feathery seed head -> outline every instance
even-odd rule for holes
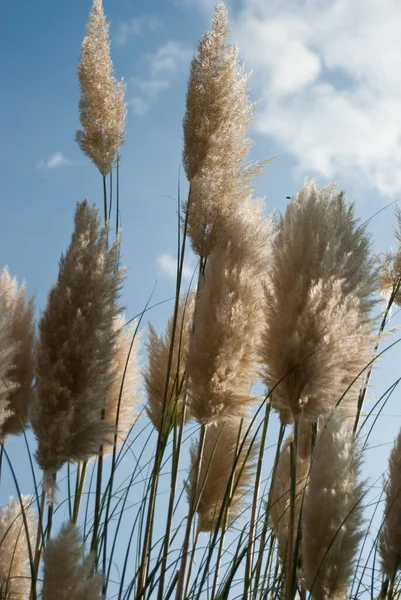
[[[117,315],[114,319],[113,327],[116,334],[115,347],[115,354],[111,364],[112,382],[107,394],[107,399],[103,417],[115,429],[118,416],[117,435],[117,445],[123,443],[137,415],[141,396],[139,388],[141,376],[139,357],[141,334],[136,332],[137,326],[136,320],[127,328],[125,318],[121,315]],[[113,451],[113,444],[104,446],[104,453],[107,454]]]
[[[333,186],[318,190],[313,183],[306,183],[290,204],[278,225],[272,240],[271,259],[265,291],[265,329],[261,351],[261,358],[265,366],[264,381],[273,392],[273,404],[287,419],[290,413],[294,419],[300,416],[316,421],[321,414],[328,413],[351,385],[340,405],[353,413],[360,385],[355,379],[373,357],[372,340],[373,323],[369,314],[373,304],[372,298],[377,279],[377,270],[369,252],[369,239],[364,228],[357,227],[353,214],[353,207],[346,207],[341,193],[335,193]]]
[[[385,254],[380,266],[380,286],[382,295],[387,302],[394,293],[394,303],[399,306],[401,305],[401,211],[398,207],[395,212],[396,214],[397,226],[394,231],[398,246],[396,253],[392,251]]]
[[[104,177],[111,171],[114,159],[124,140],[124,131],[126,116],[126,106],[124,102],[124,96],[126,87],[123,81],[117,82],[113,74],[113,67],[110,55],[109,28],[105,18],[101,0],[94,0],[87,27],[87,31],[83,41],[78,73],[81,87],[81,97],[79,106],[82,129],[76,133],[76,139],[82,150],[94,163]]]
[[[117,271],[118,251],[118,241],[107,251],[107,229],[100,230],[97,211],[85,201],[77,205],[75,217],[75,230],[67,253],[61,258],[58,281],[49,294],[47,306],[40,321],[37,355],[36,384],[37,396],[31,416],[32,425],[38,441],[37,460],[42,469],[50,474],[55,473],[65,462],[86,460],[98,453],[100,446],[110,443],[113,426],[100,416],[105,408],[113,378],[111,370],[115,354],[116,336],[114,321],[118,313],[116,302],[122,279],[121,271]]]
[[[15,600],[28,597],[31,586],[30,569],[30,564],[27,537],[20,501],[10,498],[8,506],[4,508],[0,507],[0,597]],[[28,496],[21,496],[28,527],[28,534],[31,545],[34,547],[36,522],[35,514],[31,507],[32,498]]]
[[[348,598],[347,590],[354,571],[355,563],[355,556],[361,536],[363,485],[357,483],[361,459],[359,450],[353,439],[352,432],[343,421],[341,413],[335,410],[318,437],[313,454],[308,487],[306,491],[302,515],[302,564],[305,587],[311,592],[313,600],[328,600],[334,598]]]
[[[155,428],[159,430],[164,422],[165,434],[172,427],[174,412],[177,416],[177,420],[179,424],[185,395],[184,376],[186,367],[189,342],[192,328],[193,315],[195,303],[195,295],[191,294],[188,298],[181,299],[179,304],[175,332],[173,331],[174,323],[174,316],[169,319],[165,336],[159,336],[150,324],[149,339],[147,344],[149,364],[144,372],[144,376],[148,400],[146,411]],[[174,334],[174,340],[165,407],[164,408],[165,413],[163,421],[163,407],[170,350]]]
[[[69,524],[62,527],[58,536],[48,542],[44,555],[44,577],[42,599],[47,600],[72,600],[101,600],[101,593],[102,578],[100,573],[93,574],[93,556],[83,557],[84,547],[77,529],[75,525]]]
[[[387,482],[385,486],[386,502],[384,516],[385,514],[384,526],[381,531],[379,548],[383,569],[390,581],[397,571],[401,570],[401,432],[400,432],[390,455],[389,462],[389,474]]]
[[[197,506],[198,522],[198,531],[212,531],[216,528],[219,515],[221,510],[229,506],[227,524],[231,525],[241,514],[246,505],[246,494],[250,490],[255,471],[257,450],[254,443],[252,450],[245,442],[241,450],[241,444],[248,425],[237,418],[230,418],[215,421],[206,426],[205,438],[199,467],[199,451],[198,446],[194,444],[191,449],[191,468],[189,482],[187,489],[188,500],[191,505],[195,496],[199,501]],[[228,503],[223,499],[228,491],[230,499]],[[224,519],[220,519],[219,526],[223,527]],[[234,476],[230,480],[234,468]]]
[[[33,401],[34,351],[35,331],[33,319],[33,300],[27,300],[25,283],[19,287],[16,278],[11,278],[6,266],[0,274],[0,293],[3,299],[2,309],[9,315],[11,326],[9,334],[9,347],[12,352],[12,364],[9,368],[6,377],[8,381],[8,392],[7,396],[9,415],[0,429],[0,437],[4,438],[8,435],[21,433],[27,422],[29,409]]]
[[[216,7],[211,30],[204,35],[199,44],[197,53],[192,62],[187,93],[186,114],[184,120],[184,140],[183,163],[191,185],[189,199],[186,207],[188,211],[188,232],[195,252],[204,257],[208,256],[225,228],[227,220],[235,207],[239,205],[250,192],[253,180],[263,169],[266,163],[260,163],[244,166],[244,162],[251,146],[246,134],[253,117],[254,106],[248,102],[248,76],[238,64],[238,49],[226,43],[230,32],[227,14],[224,4],[220,3]]]
[[[259,364],[258,351],[263,325],[263,299],[262,272],[264,268],[264,253],[268,240],[269,223],[262,220],[261,212],[251,212],[252,204],[244,204],[244,211],[233,216],[227,234],[215,247],[206,264],[205,274],[200,283],[194,318],[194,328],[190,342],[187,366],[190,413],[202,424],[221,417],[248,415],[251,403],[251,389],[258,376]]]

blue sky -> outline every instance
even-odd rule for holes
[[[254,0],[229,0],[227,4],[232,21],[233,35],[248,70],[253,70],[252,97],[260,102],[252,132],[255,143],[251,158],[277,156],[258,182],[258,194],[266,197],[267,211],[285,209],[286,196],[293,195],[306,176],[317,177],[320,185],[338,179],[363,220],[400,197],[401,183],[401,63],[401,6],[398,0]],[[77,64],[91,1],[3,0],[0,10],[0,52],[3,57],[0,105],[2,185],[2,217],[0,223],[0,261],[26,282],[39,310],[44,308],[47,292],[57,276],[58,261],[71,236],[75,203],[86,197],[102,207],[101,176],[73,140],[79,125]],[[104,0],[104,8],[111,25],[112,54],[116,75],[127,81],[128,122],[121,166],[121,195],[123,235],[123,263],[130,266],[122,299],[128,319],[142,310],[155,285],[154,303],[174,294],[171,272],[176,241],[176,198],[182,147],[182,120],[185,108],[185,92],[190,61],[202,32],[209,27],[214,2],[207,0]],[[370,225],[375,251],[386,251],[393,243],[393,208],[383,211]],[[398,392],[384,412],[390,416],[380,418],[374,443],[390,442],[401,424]],[[380,395],[396,377],[400,366],[401,350],[397,347],[382,361],[373,392]],[[172,308],[168,303],[153,312],[150,319],[161,330]],[[384,471],[388,445],[374,455],[372,470]],[[181,192],[186,190],[185,176],[181,174]]]

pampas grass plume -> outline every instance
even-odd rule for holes
[[[84,558],[83,554],[84,548],[78,530],[74,524],[64,525],[56,538],[48,542],[44,555],[44,577],[42,599],[47,600],[96,600],[100,600],[102,579],[100,572],[93,574],[93,566],[94,558],[90,555]]]
[[[389,471],[388,480],[385,486],[385,490],[386,498],[384,515],[384,525],[380,537],[380,553],[383,569],[390,581],[401,567],[401,465],[401,432],[400,432],[390,455],[389,462]]]
[[[100,446],[110,443],[113,426],[101,416],[109,395],[109,389],[112,383],[112,362],[115,356],[116,331],[113,324],[118,312],[116,302],[122,278],[121,272],[117,270],[118,242],[108,252],[106,227],[100,231],[98,212],[85,201],[77,205],[75,216],[75,228],[70,246],[60,262],[58,281],[49,294],[46,310],[40,319],[36,377],[37,398],[32,412],[31,421],[38,443],[36,456],[40,466],[45,472],[48,484],[59,469],[68,461],[86,460],[97,454]]]
[[[79,106],[82,129],[76,133],[76,139],[82,150],[95,164],[104,177],[111,171],[114,159],[124,140],[124,131],[126,115],[126,107],[124,103],[125,85],[123,81],[117,82],[113,74],[113,67],[110,55],[110,47],[108,27],[103,11],[102,0],[94,0],[88,23],[86,35],[83,41],[78,73],[81,87],[81,97]]]
[[[191,467],[189,483],[187,489],[188,500],[191,505],[195,496],[197,502],[198,526],[198,531],[206,532],[215,529],[220,512],[222,508],[225,495],[228,490],[227,498],[231,498],[228,514],[227,525],[230,526],[241,514],[246,505],[246,494],[250,489],[254,476],[257,451],[256,445],[249,451],[249,444],[244,443],[242,449],[239,449],[248,425],[237,418],[223,420],[218,420],[206,426],[205,436],[200,466],[198,465],[199,457],[199,449],[197,443],[191,447]],[[231,490],[228,489],[233,468],[234,474],[231,484]],[[221,528],[225,520],[221,519],[219,525]]]
[[[165,413],[163,420],[163,406],[170,349],[173,341],[173,332],[174,320],[172,315],[169,319],[165,335],[160,337],[150,324],[149,330],[149,339],[147,344],[149,363],[144,373],[147,397],[146,411],[155,428],[159,430],[164,421],[165,432],[171,428],[174,411],[176,411],[178,424],[181,417],[185,392],[184,375],[187,363],[188,348],[192,327],[192,323],[195,301],[195,297],[193,293],[186,298],[181,299],[179,304],[174,337],[174,345],[172,349],[172,357],[167,390],[167,396],[164,409]]]
[[[280,220],[272,240],[272,249],[266,286],[265,328],[261,350],[261,359],[265,366],[264,380],[269,389],[273,389],[273,405],[281,412],[284,422],[302,416],[315,421],[323,414],[329,414],[331,409],[351,386],[341,405],[354,415],[361,382],[355,380],[373,357],[373,322],[370,315],[377,278],[377,271],[370,253],[369,237],[363,227],[358,227],[353,214],[353,207],[346,207],[342,195],[331,186],[318,190],[312,181],[304,185],[289,205],[285,214]]]
[[[249,193],[249,187],[255,177],[263,168],[265,163],[243,166],[252,143],[245,137],[252,120],[254,107],[248,100],[248,77],[238,63],[238,49],[227,43],[230,31],[226,7],[220,2],[215,9],[211,30],[204,35],[199,44],[197,54],[192,61],[187,93],[186,110],[184,121],[184,140],[183,163],[191,185],[188,205],[188,232],[195,252],[202,257],[208,256],[225,228],[228,217]]]
[[[9,504],[4,508],[0,507],[0,597],[10,599],[28,598],[31,585],[31,575],[27,536],[20,501],[10,498]],[[31,507],[32,498],[28,496],[21,496],[28,527],[28,535],[32,546],[34,546],[36,519],[35,514]]]
[[[355,556],[362,533],[361,529],[363,509],[362,503],[363,485],[357,482],[360,469],[360,452],[353,439],[351,430],[343,420],[340,411],[335,410],[332,416],[322,428],[315,446],[310,472],[308,487],[306,491],[302,516],[302,567],[305,586],[312,594],[313,600],[328,600],[332,598],[344,599],[348,597],[348,587],[354,571],[355,563]]]
[[[28,414],[33,401],[33,381],[35,365],[34,356],[35,330],[33,319],[33,300],[27,300],[25,283],[19,287],[16,278],[12,278],[5,267],[0,275],[0,290],[4,303],[3,308],[11,319],[11,329],[9,333],[9,341],[10,349],[13,349],[12,364],[9,369],[6,377],[11,383],[7,397],[10,414],[1,427],[0,437],[4,438],[11,434],[19,434],[27,424]]]
[[[104,414],[104,419],[115,429],[118,414],[117,437],[117,446],[123,443],[131,427],[139,413],[138,409],[141,397],[140,386],[141,374],[139,356],[141,336],[137,331],[137,322],[135,321],[127,327],[123,315],[117,315],[114,320],[114,330],[116,334],[114,357],[111,364],[112,384],[108,390]],[[113,444],[104,446],[104,455],[113,451]]]

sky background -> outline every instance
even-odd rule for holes
[[[240,58],[253,73],[251,95],[259,104],[251,135],[255,142],[250,158],[276,157],[257,182],[257,194],[266,198],[267,212],[285,210],[286,196],[292,196],[307,177],[316,177],[320,186],[337,179],[348,200],[356,203],[356,212],[363,221],[401,196],[401,51],[401,2],[395,0],[227,0],[234,40],[240,46]],[[73,138],[79,125],[77,68],[81,44],[91,4],[89,0],[56,1],[52,0],[2,0],[0,10],[0,53],[4,58],[1,67],[0,120],[0,157],[2,190],[0,230],[0,258],[13,275],[26,280],[38,312],[45,307],[47,293],[56,279],[60,254],[69,245],[76,202],[87,198],[102,208],[102,179],[94,166],[81,152]],[[185,93],[190,61],[202,32],[209,27],[215,2],[207,0],[104,0],[104,9],[111,26],[112,56],[117,77],[127,81],[128,122],[121,164],[121,202],[123,237],[122,263],[130,266],[122,298],[127,319],[140,312],[153,291],[152,303],[173,296],[176,240],[176,200],[179,181],[183,196],[188,186],[180,169]],[[388,451],[401,423],[401,399],[397,390],[379,420],[371,445],[384,444],[370,454],[367,469],[375,477],[385,470]],[[394,212],[390,206],[368,224],[375,252],[384,252],[393,245]],[[380,396],[399,374],[401,348],[397,346],[382,359],[371,393]],[[149,318],[160,332],[173,308],[168,302],[150,313]],[[190,259],[186,273],[189,277],[196,260]]]

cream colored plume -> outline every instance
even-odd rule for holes
[[[394,231],[398,246],[397,251],[392,251],[385,254],[381,265],[380,266],[380,282],[381,292],[387,303],[394,293],[394,301],[396,305],[401,306],[401,212],[398,207],[395,212],[397,221],[397,226]]]
[[[118,240],[111,250],[107,250],[107,229],[100,230],[98,212],[85,201],[77,205],[75,216],[75,229],[70,246],[60,262],[58,281],[49,294],[46,310],[40,320],[37,354],[36,386],[37,396],[31,416],[32,426],[38,442],[36,457],[40,466],[45,472],[47,485],[51,482],[54,475],[66,462],[86,460],[98,453],[100,446],[111,442],[114,427],[107,421],[101,418],[109,397],[109,389],[113,382],[112,371],[117,336],[114,325],[118,312],[116,302],[122,278],[121,272],[117,271],[118,249]]]
[[[32,550],[34,552],[36,521],[35,514],[31,507],[32,498],[28,496],[22,496],[28,531],[25,527],[20,501],[10,498],[9,504],[4,508],[0,507],[0,598],[14,600],[28,598],[31,587],[31,580],[30,559],[27,538],[28,534]]]
[[[313,600],[348,599],[348,588],[354,573],[356,551],[362,535],[361,528],[363,509],[363,486],[357,482],[360,469],[360,453],[353,439],[351,429],[345,424],[339,411],[335,411],[322,430],[317,440],[313,454],[308,487],[305,494],[302,516],[302,568],[305,588],[311,592]]]
[[[384,525],[381,532],[379,548],[383,569],[390,581],[397,571],[401,570],[401,432],[400,432],[390,455],[388,479],[385,488],[386,499],[384,513]]]
[[[49,541],[44,552],[44,575],[42,600],[101,600],[102,577],[100,573],[93,574],[94,557],[90,555],[84,558],[84,546],[79,533],[75,525],[69,524],[63,526],[55,539]]]
[[[192,293],[186,298],[181,299],[178,309],[174,340],[165,407],[164,426],[165,432],[169,431],[173,424],[173,417],[175,410],[178,424],[181,417],[185,391],[184,380],[190,335],[191,335],[195,297]],[[160,429],[163,417],[163,407],[170,349],[173,339],[174,316],[169,319],[165,336],[158,336],[154,329],[150,325],[150,333],[147,345],[149,363],[144,372],[144,376],[148,401],[146,407],[147,414],[156,429]]]
[[[124,131],[126,115],[126,107],[124,103],[125,85],[123,81],[117,82],[113,74],[113,67],[110,55],[109,28],[103,12],[102,0],[94,0],[87,27],[87,31],[83,41],[78,73],[81,87],[81,97],[79,106],[82,129],[76,133],[76,139],[82,150],[95,164],[104,177],[111,171],[114,159],[124,140]]]
[[[190,342],[187,365],[189,403],[191,414],[201,423],[206,423],[218,418],[247,415],[252,406],[251,388],[258,378],[259,366],[258,350],[263,327],[263,288],[262,283],[269,238],[269,222],[263,220],[261,206],[258,202],[248,201],[243,208],[248,208],[233,215],[225,237],[218,242],[207,261],[204,277],[201,278],[194,319],[194,328]]]
[[[291,470],[291,444],[294,438],[292,433],[285,442],[280,455],[274,480],[272,484],[268,518],[278,542],[280,560],[284,565],[288,549],[288,541],[290,510]],[[308,479],[310,464],[312,436],[312,425],[302,419],[299,424],[296,469],[295,506],[293,530],[293,546],[295,545],[303,496],[308,483]]]
[[[263,169],[265,162],[246,166],[244,162],[252,145],[246,135],[253,118],[254,106],[248,100],[248,76],[238,62],[238,49],[227,43],[230,31],[227,13],[224,4],[220,3],[216,7],[211,30],[204,35],[199,43],[197,55],[193,59],[189,78],[184,125],[184,141],[183,162],[190,185],[190,193],[187,205],[188,213],[188,232],[195,252],[204,257],[208,256],[225,229],[227,220],[233,211],[249,194],[253,179]]]
[[[241,447],[241,443],[249,425],[237,418],[223,420],[219,420],[206,426],[205,438],[199,467],[199,445],[193,445],[191,449],[191,462],[189,484],[187,488],[188,501],[191,505],[195,496],[197,504],[198,526],[199,531],[213,531],[217,526],[222,527],[224,522],[223,517],[218,521],[221,509],[229,506],[227,522],[228,526],[241,515],[242,511],[247,505],[247,494],[250,490],[255,472],[256,455],[258,450],[255,444],[249,451],[249,441]],[[234,476],[229,480],[234,469]]]
[[[111,366],[113,382],[109,389],[104,416],[105,420],[109,422],[115,431],[117,418],[118,418],[117,433],[117,446],[121,445],[125,440],[132,426],[139,414],[138,410],[141,398],[140,387],[141,374],[139,357],[141,334],[137,332],[137,321],[133,321],[127,328],[125,319],[121,314],[114,318],[114,330],[116,334],[115,353]],[[103,453],[107,454],[113,452],[113,443],[105,446]]]
[[[364,227],[358,227],[353,215],[353,207],[347,207],[341,194],[332,186],[318,190],[312,181],[304,185],[288,207],[285,216],[280,219],[272,244],[271,261],[267,268],[268,281],[265,287],[265,328],[261,350],[261,359],[264,364],[264,381],[272,393],[272,405],[279,410],[284,420],[303,417],[316,421],[322,414],[327,414],[346,392],[340,406],[354,415],[363,375],[354,381],[373,358],[373,322],[370,317],[377,277],[377,272],[370,254],[370,242]]]
[[[33,300],[27,300],[25,283],[18,287],[17,279],[10,276],[6,266],[0,274],[0,291],[3,317],[8,314],[11,326],[8,339],[11,361],[6,376],[2,377],[3,386],[5,381],[8,388],[7,398],[9,415],[0,429],[0,439],[12,434],[19,434],[26,426],[29,410],[33,400],[34,353],[35,331],[33,319]],[[2,369],[7,361],[2,360]]]

